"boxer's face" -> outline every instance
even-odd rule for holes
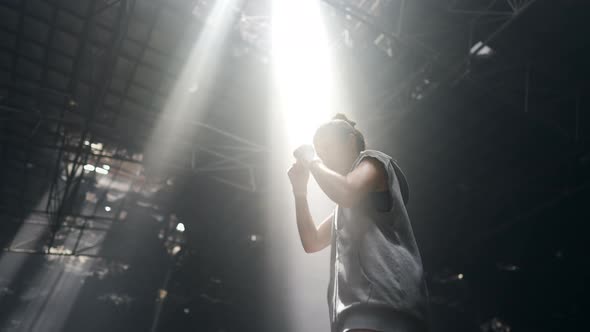
[[[327,167],[341,174],[346,174],[349,170],[357,156],[356,146],[353,133],[344,137],[340,137],[332,135],[323,135],[316,138],[314,145],[317,155]]]

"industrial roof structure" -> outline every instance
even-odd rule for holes
[[[267,174],[271,168],[271,102],[270,56],[271,0],[233,1],[231,29],[216,58],[221,65],[213,80],[177,87],[177,83],[216,1],[196,0],[3,0],[0,5],[0,240],[4,251],[0,261],[0,325],[8,331],[144,331],[157,326],[163,331],[262,329],[266,315],[259,305],[243,306],[267,290],[258,282],[264,269],[264,219],[272,192]],[[435,320],[440,331],[509,331],[509,327],[543,331],[581,323],[582,229],[588,219],[587,205],[590,164],[590,118],[586,112],[589,70],[588,6],[583,1],[513,0],[323,0],[322,7],[347,91],[355,98],[350,110],[372,146],[393,155],[409,178],[411,195],[409,210],[429,279]],[[158,124],[173,121],[164,110],[174,89],[184,89],[197,110],[182,120],[182,130],[168,132],[158,139],[173,142],[173,158],[163,160],[146,146]],[[78,285],[67,309],[52,292],[68,289]],[[154,298],[169,299],[165,306],[154,305]],[[177,231],[179,220],[191,231]],[[63,282],[63,271],[72,275]]]

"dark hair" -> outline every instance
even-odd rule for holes
[[[343,137],[343,138],[350,134],[354,135],[356,140],[357,146],[361,152],[362,151],[365,150],[366,146],[364,136],[359,130],[355,128],[356,122],[353,121],[347,118],[345,114],[341,113],[337,113],[329,122],[325,123],[318,128],[314,136],[314,142],[318,136],[322,135],[333,135]]]

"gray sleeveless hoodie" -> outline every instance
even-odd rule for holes
[[[331,249],[330,283],[328,289],[328,300],[332,330],[336,326],[340,316],[356,306],[371,305],[388,308],[394,311],[408,314],[425,323],[428,319],[427,299],[428,295],[424,279],[422,262],[405,206],[409,197],[407,182],[401,170],[389,155],[374,150],[366,150],[361,152],[351,169],[355,168],[364,158],[374,158],[384,165],[388,177],[391,206],[390,211],[378,212],[367,200],[351,208],[336,207],[332,232]]]

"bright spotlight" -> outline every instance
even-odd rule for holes
[[[95,170],[95,166],[90,164],[86,164],[84,167],[84,170],[89,171],[91,172]]]
[[[475,54],[477,57],[486,58],[492,56],[494,52],[493,49],[479,41],[475,45],[474,44],[470,50],[470,54],[473,55]]]
[[[183,223],[178,223],[176,227],[176,230],[180,232],[184,232],[185,231],[185,227]]]
[[[105,175],[109,173],[109,171],[105,169],[100,167],[96,167],[95,169],[96,173]]]
[[[287,131],[289,146],[293,148],[304,143],[311,143],[312,136],[319,124],[328,120],[330,115],[335,113],[334,81],[329,44],[321,17],[319,1],[303,0],[305,1],[276,1],[273,6],[272,39],[272,52],[275,78],[278,89],[278,105],[282,112]],[[301,24],[301,17],[305,17],[305,24]]]
[[[105,211],[110,212],[111,211],[111,207],[110,206],[106,206],[104,207]]]
[[[176,255],[177,254],[182,250],[181,246],[177,245],[173,247],[172,250],[172,255]]]
[[[104,164],[102,168],[106,170],[110,170],[110,166],[105,164],[105,166]]]
[[[172,140],[163,138],[170,137],[170,132],[181,132],[188,135],[185,130],[195,131],[195,126],[189,123],[199,122],[204,114],[208,100],[214,96],[203,92],[214,85],[226,47],[225,43],[232,38],[237,16],[240,12],[242,0],[218,0],[216,1],[187,1],[195,4],[192,14],[204,24],[199,27],[199,32],[191,31],[180,36],[181,42],[186,44],[192,40],[194,35],[199,36],[192,48],[163,107],[162,113],[146,144],[146,154],[158,156],[156,163],[164,162],[168,160],[175,160],[178,149],[171,148]],[[194,97],[200,95],[198,99]]]
[[[459,275],[457,276],[459,280],[462,280],[464,277],[464,275],[460,273],[461,274],[457,274]]]
[[[274,171],[270,172],[273,189],[281,206],[281,215],[288,215],[294,219],[296,213],[288,207],[294,207],[287,178],[283,171],[293,162],[291,153],[299,144],[310,144],[317,127],[338,112],[347,113],[349,105],[343,93],[339,93],[338,79],[330,49],[332,43],[328,40],[321,12],[322,1],[312,0],[274,0],[272,12],[272,46],[270,63],[272,72],[273,94],[273,104],[272,149],[277,155]],[[279,246],[271,251],[271,275],[278,275],[283,284],[285,275],[289,281],[289,289],[281,305],[292,306],[293,331],[316,330],[327,330],[326,326],[314,326],[310,328],[310,322],[303,317],[324,310],[324,303],[312,301],[308,294],[322,294],[328,281],[326,276],[324,281],[301,272],[309,269],[313,263],[303,253],[300,242],[292,228],[278,227],[270,224],[268,234],[272,234],[273,240],[267,241],[270,247]],[[333,210],[333,204],[321,191],[315,182],[311,179],[308,195],[313,202],[314,216],[318,220],[322,219]],[[266,237],[250,235],[250,245],[254,247],[266,242]],[[274,267],[276,261],[285,262],[284,273]],[[297,290],[303,287],[309,290],[305,295]],[[279,168],[281,181],[273,176],[279,176]],[[324,251],[323,255],[327,255],[328,251]]]
[[[98,150],[102,150],[103,148],[103,144],[101,143],[91,143],[90,145],[91,149]]]

